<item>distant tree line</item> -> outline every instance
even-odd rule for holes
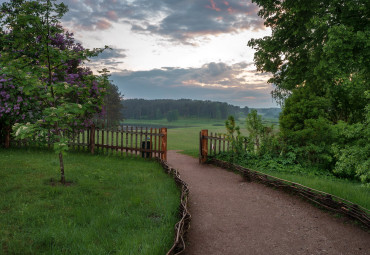
[[[240,116],[246,116],[249,112],[249,108],[247,107],[242,108],[240,107],[221,102],[206,101],[186,99],[175,100],[167,99],[150,100],[140,99],[129,99],[122,101],[123,107],[123,116],[127,119],[161,119],[166,118],[170,121],[174,121],[180,117],[190,117],[216,119],[226,119],[229,115]]]
[[[281,108],[254,108],[257,112],[260,115],[264,118],[271,118],[278,119],[280,114],[282,110]]]

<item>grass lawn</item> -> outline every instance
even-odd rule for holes
[[[0,254],[165,254],[172,245],[174,236],[174,225],[178,220],[177,216],[180,199],[180,192],[172,179],[164,173],[160,165],[155,162],[139,159],[102,156],[93,156],[83,153],[70,153],[65,158],[66,181],[72,181],[72,185],[65,187],[58,184],[51,185],[50,179],[59,180],[59,162],[56,154],[47,151],[11,150],[0,149],[0,235],[1,241]]]

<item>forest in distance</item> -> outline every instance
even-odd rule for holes
[[[225,119],[231,115],[238,117],[246,117],[252,108],[246,107],[241,107],[222,102],[185,99],[174,100],[172,99],[158,99],[154,100],[138,99],[127,99],[122,101],[123,108],[122,110],[122,114],[125,119],[145,119],[150,120],[163,119],[167,118],[168,121],[174,121],[180,118],[196,118],[219,119]],[[281,111],[281,108],[258,108],[257,110],[259,114],[266,118],[278,118]]]

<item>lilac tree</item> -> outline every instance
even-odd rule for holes
[[[68,148],[69,137],[64,134],[72,128],[76,129],[89,125],[93,116],[101,111],[102,106],[108,80],[107,70],[101,71],[100,75],[94,75],[91,70],[83,65],[90,57],[95,56],[105,49],[87,50],[74,40],[73,34],[66,32],[60,24],[60,19],[68,8],[63,4],[56,4],[54,0],[17,0],[2,4],[0,18],[1,31],[0,38],[0,120],[2,125],[12,126],[15,139],[33,138],[40,143],[53,142],[55,151],[59,156],[61,176],[61,182],[65,184],[63,154]]]

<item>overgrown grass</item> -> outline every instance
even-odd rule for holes
[[[71,186],[64,187],[55,182],[53,186],[50,180],[59,180],[59,163],[55,154],[47,151],[13,150],[0,149],[0,234],[1,242],[0,253],[5,254],[164,254],[172,245],[174,234],[174,226],[177,221],[177,211],[179,203],[179,192],[173,180],[163,172],[160,165],[155,162],[139,159],[123,158],[103,156],[93,156],[81,153],[71,153],[65,157],[66,180],[72,182]]]
[[[369,188],[357,181],[338,178],[328,171],[312,167],[297,165],[283,165],[272,159],[267,160],[261,159],[237,159],[234,163],[266,174],[286,180],[298,183],[305,186],[331,194],[350,201],[363,207],[370,210],[370,188]],[[219,155],[218,158],[227,161],[227,154],[223,155]]]

